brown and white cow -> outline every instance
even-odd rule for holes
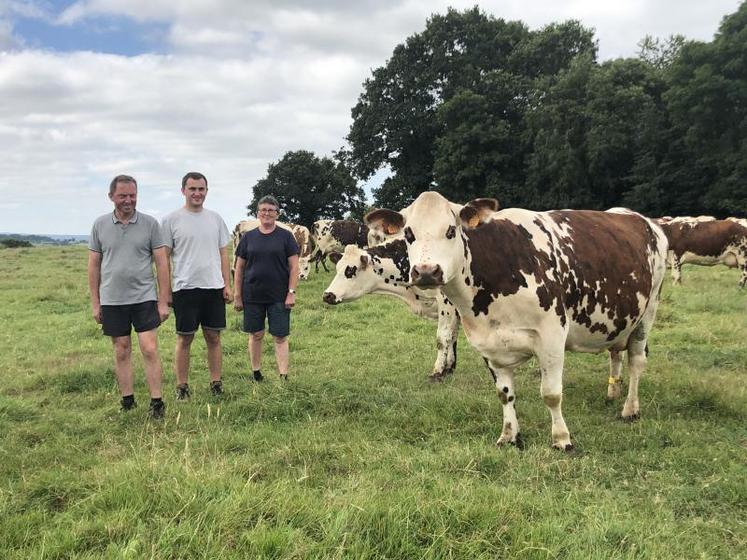
[[[276,220],[276,225],[291,232],[293,235],[299,247],[299,279],[304,280],[308,279],[310,271],[310,263],[312,255],[312,241],[309,229],[302,225],[285,223]],[[242,235],[246,232],[255,229],[259,226],[259,220],[255,219],[243,220],[236,225],[233,231],[232,235],[234,251],[234,265],[235,263],[235,251],[238,246]]]
[[[740,286],[744,287],[747,282],[747,228],[736,219],[719,220],[713,219],[704,221],[700,218],[690,218],[682,217],[660,224],[669,241],[669,259],[672,269],[672,276],[675,284],[681,284],[681,268],[683,264],[693,264],[709,266],[723,264],[733,268],[737,267],[741,269]]]
[[[319,261],[327,271],[324,259],[333,252],[343,252],[347,245],[351,244],[361,247],[367,247],[368,227],[364,224],[351,220],[318,220],[312,225],[311,232],[315,248],[314,259],[317,272]]]
[[[330,258],[336,265],[336,275],[323,294],[324,303],[332,305],[355,300],[367,294],[381,294],[393,296],[405,302],[414,314],[438,321],[437,336],[437,356],[429,380],[440,381],[455,369],[457,357],[457,344],[459,320],[454,306],[437,290],[423,290],[409,285],[409,264],[405,240],[395,240],[383,245],[366,249],[362,249],[354,245],[347,245],[343,253],[334,252],[330,254]]]
[[[498,444],[519,443],[519,426],[515,409],[514,369],[535,355],[541,371],[541,393],[552,419],[552,447],[572,450],[570,435],[561,412],[564,354],[566,350],[590,352],[610,351],[610,384],[607,397],[615,398],[620,391],[621,351],[627,350],[631,382],[621,416],[629,421],[639,417],[638,383],[646,362],[646,343],[654,320],[666,265],[667,240],[659,226],[643,216],[624,209],[606,212],[562,210],[545,212],[511,209],[495,212],[497,201],[482,199],[460,207],[435,192],[424,192],[404,211],[376,210],[368,214],[365,221],[403,230],[408,247],[411,284],[423,288],[438,287],[455,306],[470,344],[483,356],[491,372],[503,407],[503,425]]]

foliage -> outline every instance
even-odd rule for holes
[[[33,247],[33,244],[28,241],[9,238],[0,240],[0,244],[7,248],[14,248]]]
[[[253,187],[253,197],[247,209],[256,216],[257,203],[262,196],[273,195],[278,199],[282,210],[281,220],[310,227],[317,219],[325,218],[342,219],[346,212],[360,214],[365,200],[363,191],[357,184],[344,163],[327,157],[319,158],[309,151],[300,150],[293,152],[287,152],[279,162],[269,165],[267,176],[259,180]]]
[[[747,490],[744,483],[747,393],[743,378],[747,366],[745,310],[747,291],[735,288],[737,272],[721,267],[688,267],[681,288],[666,282],[640,391],[642,419],[633,425],[618,420],[621,403],[606,405],[606,361],[603,355],[567,354],[563,410],[579,452],[571,456],[550,449],[550,418],[541,400],[535,363],[518,371],[519,411],[526,441],[525,450],[494,448],[500,429],[500,405],[483,362],[460,334],[458,370],[444,384],[431,385],[424,381],[433,359],[435,324],[416,318],[401,304],[382,295],[335,307],[324,306],[320,296],[333,276],[321,273],[300,284],[291,337],[291,380],[283,385],[275,378],[272,342],[266,338],[263,384],[251,383],[239,315],[231,312],[223,339],[225,399],[210,397],[204,340],[197,336],[192,351],[192,402],[178,403],[173,399],[174,319],[158,331],[165,374],[166,420],[162,423],[149,423],[142,363],[134,344],[137,409],[122,415],[112,369],[112,346],[89,317],[85,247],[8,251],[0,261],[0,479],[0,558],[11,560],[34,558],[442,558],[619,559],[738,558],[744,557]]]
[[[735,13],[725,17],[712,43],[688,41],[679,34],[663,40],[646,35],[639,44],[638,58],[597,62],[594,33],[573,20],[531,31],[522,22],[507,22],[485,14],[477,7],[462,12],[451,9],[444,15],[432,15],[422,32],[414,34],[398,45],[385,65],[374,70],[352,112],[353,122],[348,136],[350,168],[364,180],[386,165],[393,173],[374,193],[374,205],[403,208],[424,190],[437,190],[456,202],[487,195],[500,199],[502,205],[542,209],[563,207],[602,208],[625,205],[652,215],[712,214],[746,216],[747,210],[747,8],[743,2]]]

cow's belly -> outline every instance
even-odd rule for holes
[[[488,318],[462,317],[462,326],[468,341],[482,357],[489,359],[493,364],[503,367],[511,367],[519,365],[531,357],[535,352],[536,341],[538,337],[537,328],[503,321],[496,317]]]
[[[721,263],[728,264],[724,261],[723,256],[714,256],[700,255],[690,252],[686,252],[681,255],[680,260],[681,264],[694,264],[704,266],[712,266]],[[727,265],[730,266],[736,266],[736,260],[734,265]]]

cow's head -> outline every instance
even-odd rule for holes
[[[309,276],[310,272],[311,263],[310,262],[311,256],[299,257],[299,280],[307,280]]]
[[[330,259],[336,266],[336,275],[323,294],[323,300],[328,304],[332,305],[357,299],[372,292],[377,285],[378,280],[374,271],[371,256],[364,250],[354,245],[347,245],[343,253],[334,252],[329,255]]]
[[[463,206],[452,203],[436,192],[426,190],[405,211],[400,212],[384,209],[375,210],[366,215],[365,219],[369,227],[381,228],[393,233],[401,231],[407,244],[409,260],[411,264],[410,279],[413,285],[423,288],[437,287],[448,283],[462,271],[467,252],[463,235],[463,230],[477,227],[489,219],[499,206],[496,199],[476,199]]]

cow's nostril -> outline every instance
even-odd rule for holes
[[[337,303],[337,299],[334,293],[329,292],[325,292],[323,295],[323,301],[328,304],[333,305]]]

